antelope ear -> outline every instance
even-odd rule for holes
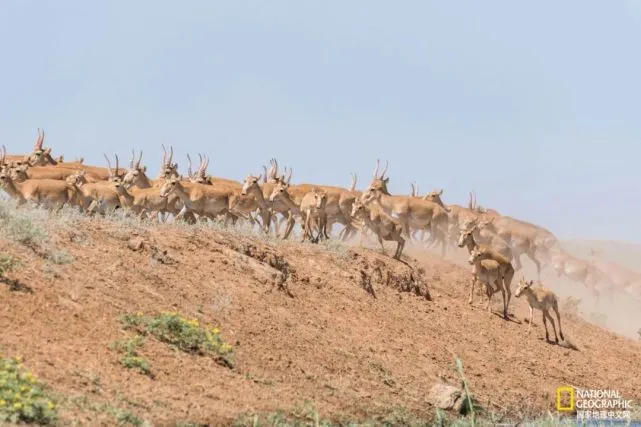
[[[390,178],[388,177],[387,176],[384,180],[383,178],[383,182],[387,184],[388,183]]]
[[[147,169],[146,165],[145,167],[144,165],[142,168],[143,173],[146,173]]]

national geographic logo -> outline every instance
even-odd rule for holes
[[[564,386],[562,387],[558,387],[556,391],[556,407],[557,411],[575,411],[575,401],[574,388],[570,386]]]

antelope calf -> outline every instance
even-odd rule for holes
[[[327,192],[319,188],[315,188],[302,198],[299,210],[303,219],[303,233],[302,242],[308,237],[312,243],[317,243],[321,239],[327,236],[327,216],[325,212],[325,207],[327,203]],[[315,225],[318,231],[316,237],[313,236],[313,229]]]
[[[500,291],[503,299],[503,318],[508,319],[508,307],[511,296],[510,285],[506,286],[506,282],[502,273],[502,265],[494,259],[490,258],[490,255],[481,248],[477,246],[472,250],[468,262],[473,265],[473,273],[479,282],[484,283],[487,297],[487,301],[486,310],[491,311],[490,305],[492,296],[496,293]]]
[[[467,229],[461,230],[458,242],[458,247],[462,248],[467,247],[469,255],[476,248],[485,255],[484,256],[495,261],[500,264],[502,278],[505,287],[509,290],[514,274],[514,269],[511,263],[511,259],[502,252],[493,247],[478,243],[474,234],[476,226],[472,224]],[[478,279],[475,273],[473,273],[469,298],[468,303],[472,305],[473,299],[473,295],[475,284]]]
[[[384,212],[384,210],[376,204],[367,205],[357,198],[353,203],[351,216],[362,220],[365,226],[370,229],[376,234],[382,249],[382,253],[385,254],[385,250],[383,241],[395,241],[398,243],[396,251],[393,259],[400,259],[405,244],[405,240],[402,235],[404,229],[402,223]]]
[[[550,342],[546,319],[549,319],[552,325],[555,337],[555,343],[559,343],[553,318],[549,312],[550,308],[554,310],[556,314],[561,340],[565,340],[562,333],[560,316],[558,306],[558,299],[554,292],[541,286],[532,289],[533,280],[527,281],[522,277],[515,293],[516,298],[524,294],[528,302],[530,310],[530,315],[529,324],[527,332],[529,333],[531,329],[534,309],[541,310],[546,337],[546,341]]]

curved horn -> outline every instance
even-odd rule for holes
[[[385,175],[388,169],[389,163],[390,162],[386,161],[386,165],[384,170],[383,171],[380,176],[380,179],[384,179],[385,177]]]
[[[355,191],[357,183],[357,175],[354,173],[350,173],[351,177],[352,177],[352,181],[350,189],[351,192]]]
[[[204,159],[202,154],[200,153],[198,153],[199,159],[200,159],[199,164],[199,168],[197,173],[198,175],[202,175],[204,172]]]
[[[267,181],[267,177],[268,173],[267,168],[264,164],[263,166],[264,174],[263,178],[263,182],[266,183]]]
[[[0,160],[0,164],[4,164],[5,163],[7,150],[5,145],[2,145],[2,154]]]
[[[287,179],[287,184],[289,185],[291,183],[292,173],[293,172],[292,168],[289,168],[289,173]]]
[[[41,137],[41,133],[40,128],[37,129],[38,135],[34,144],[34,150],[38,150],[39,148],[40,141]]]
[[[115,156],[116,162],[116,166],[115,175],[118,176],[119,174],[119,159],[116,153]]]
[[[205,174],[207,169],[209,165],[209,160],[210,160],[208,156],[205,156],[205,165],[203,170],[203,174]]]
[[[42,147],[44,142],[45,134],[44,129],[42,129],[41,132],[39,147],[39,149],[43,150],[42,149]]]
[[[378,173],[380,166],[380,159],[377,159],[376,163],[376,167],[374,171],[373,177],[374,179],[378,179]]]
[[[130,169],[134,169],[135,165],[134,161],[135,159],[135,151],[132,147],[132,157],[130,161]]]
[[[173,145],[170,145],[170,153],[168,162],[170,166],[172,164],[173,156]]]
[[[275,178],[277,175],[276,167],[275,166],[275,158],[271,158],[270,161],[269,178]],[[267,169],[266,172],[267,174]]]
[[[140,164],[142,159],[143,154],[143,150],[140,150],[139,158],[138,159],[135,165],[136,168],[140,168]]]
[[[108,165],[109,175],[111,177],[113,177],[113,172],[111,164],[109,159],[105,152],[104,154],[103,152],[103,156],[104,156],[106,160]]]
[[[411,185],[411,192],[410,196],[412,197],[416,197],[416,187],[414,183],[409,184]]]
[[[193,176],[192,169],[192,162],[189,154],[187,154],[188,164],[188,170],[187,172],[189,177]]]
[[[162,144],[163,155],[162,162],[162,167],[164,168],[166,165],[166,157],[167,153],[164,144]]]

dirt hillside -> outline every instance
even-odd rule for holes
[[[334,242],[318,245],[284,243],[242,231],[227,231],[207,226],[145,225],[118,219],[83,219],[64,213],[51,217],[40,213],[20,226],[38,228],[32,239],[16,238],[15,220],[2,235],[0,251],[21,261],[0,288],[0,349],[5,356],[22,356],[24,364],[58,395],[60,416],[66,425],[113,425],[117,421],[144,420],[154,425],[176,425],[180,423],[229,424],[241,414],[285,410],[308,401],[325,417],[360,419],[399,408],[432,419],[434,412],[425,395],[436,381],[459,385],[453,354],[462,360],[471,390],[484,408],[517,418],[554,409],[555,388],[562,385],[592,388],[615,388],[628,398],[641,401],[637,372],[641,362],[641,346],[635,341],[597,327],[568,312],[562,313],[563,331],[579,351],[545,343],[540,313],[536,312],[531,335],[526,335],[526,302],[515,298],[509,322],[485,310],[480,294],[471,308],[467,303],[469,270],[426,252],[410,251],[402,264],[369,249],[352,248]],[[169,310],[219,328],[222,336],[234,349],[233,369],[216,362],[212,357],[182,352],[149,337],[138,353],[150,363],[151,376],[121,366],[121,355],[112,345],[132,333],[123,329],[120,317],[126,314],[152,314]]]

